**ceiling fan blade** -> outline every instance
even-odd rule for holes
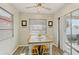
[[[38,6],[33,6],[31,7],[25,7],[28,9],[37,7]]]
[[[47,7],[41,6],[43,8],[49,10],[50,10],[52,9]]]

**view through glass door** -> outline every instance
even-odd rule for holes
[[[79,54],[79,10],[77,10],[71,13],[66,15],[65,18],[65,23],[66,25],[65,30],[65,34],[66,38],[64,39],[64,43],[65,47],[64,50],[65,54],[74,55]]]
[[[65,33],[64,46],[64,54],[70,55],[71,53],[72,55],[72,41],[71,43],[72,40],[72,36],[71,38],[72,32],[71,28],[72,29],[71,25],[72,27],[71,18],[71,14],[69,14],[65,16]]]
[[[77,11],[72,12],[72,54],[79,54],[79,10],[75,10]]]

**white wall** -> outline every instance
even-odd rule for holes
[[[20,42],[19,40],[20,43],[18,44],[23,45],[27,45],[28,42],[27,42],[29,35],[29,19],[47,19],[47,23],[48,23],[49,20],[52,20],[53,22],[53,15],[49,15],[41,14],[29,14],[21,13],[20,16],[20,29],[19,36]],[[54,36],[53,31],[53,27],[49,28],[47,24],[47,26],[47,32],[52,38]],[[21,20],[27,20],[27,26],[26,27],[22,27],[21,24]]]
[[[61,38],[60,36],[61,40],[61,49],[63,49],[63,41],[65,37],[64,34],[64,22],[63,24],[64,21],[63,16],[69,13],[74,10],[79,9],[79,4],[77,3],[71,3],[73,4],[68,4],[66,5],[61,9],[55,13],[54,22],[54,30],[55,36],[57,40],[55,41],[57,41],[57,45],[55,46],[58,46],[58,19],[57,21],[58,17],[61,17],[60,23],[61,21],[60,26],[61,24],[61,29],[60,34],[61,32]]]
[[[11,54],[16,47],[18,43],[18,30],[19,26],[17,25],[19,25],[18,18],[18,10],[17,12],[16,8],[13,8],[15,7],[10,4],[4,3],[5,4],[0,3],[0,7],[4,8],[5,9],[14,15],[14,38],[4,40],[0,41],[0,54]],[[0,35],[1,35],[1,34],[0,33]]]

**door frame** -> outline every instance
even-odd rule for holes
[[[58,47],[60,50],[60,17],[58,17]]]

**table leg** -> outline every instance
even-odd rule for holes
[[[32,55],[32,51],[31,48],[32,50],[32,45],[29,45],[29,55]]]
[[[49,54],[52,55],[52,44],[50,42],[49,46],[49,50],[50,48]]]

